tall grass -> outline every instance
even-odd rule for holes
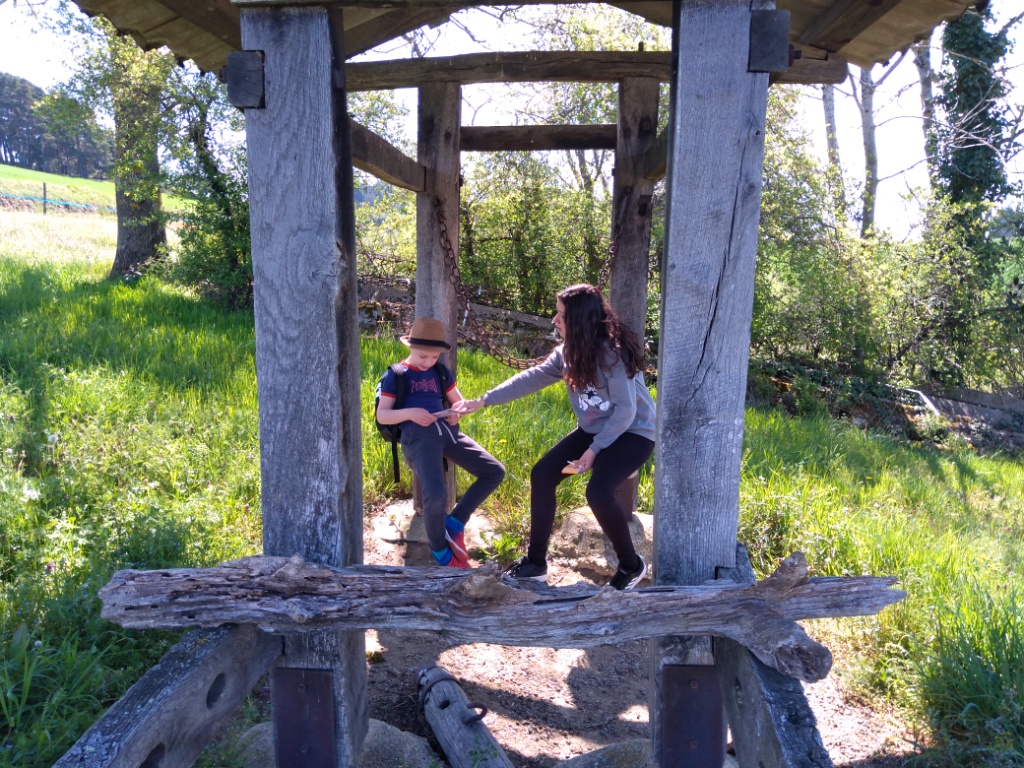
[[[169,633],[125,631],[100,619],[96,592],[118,568],[208,565],[261,550],[258,435],[252,315],[216,311],[188,292],[149,277],[129,285],[104,280],[112,253],[111,231],[102,222],[88,235],[70,233],[39,217],[0,213],[0,648],[0,766],[49,766],[177,637]],[[843,671],[869,694],[897,703],[929,726],[936,748],[928,759],[962,766],[1020,757],[1022,746],[1020,567],[1024,512],[1024,472],[1017,459],[978,456],[954,441],[949,449],[914,445],[819,416],[799,418],[753,409],[748,411],[741,488],[740,532],[760,573],[772,571],[778,558],[798,549],[806,552],[816,574],[895,574],[910,597],[875,617],[815,623],[810,629],[837,649]],[[464,429],[506,464],[509,476],[485,507],[505,534],[522,536],[528,528],[528,479],[533,460],[574,425],[561,386],[513,403],[479,412],[463,420]],[[388,364],[403,358],[406,349],[388,335],[361,340],[364,497],[368,506],[409,492],[410,473],[394,488],[389,447],[372,428],[373,388]],[[467,396],[477,396],[511,373],[480,353],[460,349],[458,387]],[[571,478],[559,487],[561,509],[585,505],[582,478]],[[641,510],[650,511],[655,459],[641,474]]]

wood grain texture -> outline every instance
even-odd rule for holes
[[[407,156],[380,136],[355,121],[350,121],[352,141],[352,156],[355,167],[367,172],[392,185],[417,192],[423,192],[425,188],[425,170],[423,166]]]
[[[650,77],[666,83],[670,77],[671,53],[662,51],[614,51],[600,52],[578,51],[524,51],[465,54],[456,56],[350,63],[346,65],[346,75],[351,91],[384,90],[422,85],[431,82],[483,83],[506,82],[616,82],[628,77]]]
[[[592,125],[529,125],[507,126],[462,126],[461,131],[461,150],[466,151],[532,151],[594,149],[614,149],[616,145],[616,126],[611,124]]]
[[[361,421],[354,215],[350,138],[344,91],[334,87],[333,74],[344,58],[338,50],[337,17],[320,8],[267,8],[242,11],[243,45],[265,53],[266,108],[246,112],[255,307],[257,379],[258,383],[264,552],[269,555],[299,555],[312,562],[343,566],[362,561]],[[282,666],[332,670],[335,691],[336,753],[339,768],[353,764],[367,729],[364,635],[331,630],[287,641]]]
[[[683,0],[674,48],[679,56],[669,137],[668,200],[662,282],[662,316],[659,381],[672,383],[658,390],[658,462],[660,471],[655,474],[655,573],[659,584],[695,584],[714,577],[715,567],[732,565],[737,531],[740,464],[757,231],[759,216],[768,74],[746,72],[750,13],[750,0]]]
[[[291,636],[329,628],[351,630],[378,628],[438,631],[450,642],[487,642],[517,646],[582,648],[660,635],[687,633],[730,637],[785,674],[815,680],[827,673],[830,662],[828,651],[809,639],[795,622],[799,619],[872,614],[905,597],[890,577],[808,578],[806,560],[798,553],[787,558],[773,575],[750,587],[721,581],[693,587],[662,587],[624,592],[582,584],[577,587],[532,589],[502,577],[495,568],[467,572],[454,569],[357,566],[340,569],[304,562],[301,558],[251,557],[213,568],[118,572],[100,592],[104,618],[130,628],[208,627],[229,623],[248,623]]]
[[[434,666],[430,666],[420,670],[417,677],[421,709],[451,768],[514,768],[512,763],[480,717],[480,711],[470,702],[458,682],[444,669]]]
[[[137,768],[141,765],[191,766],[206,746],[218,735],[250,691],[282,651],[282,638],[259,632],[254,626],[238,626],[191,632],[174,646],[141,678],[54,764],[54,768]]]
[[[818,732],[816,720],[800,682],[793,678],[784,676],[761,663],[742,646],[726,638],[715,638],[714,655],[739,768],[833,768],[833,763]],[[755,577],[745,548],[737,546],[736,568],[720,570],[719,577],[740,584],[753,584]]]

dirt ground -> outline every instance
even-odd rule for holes
[[[434,633],[385,631],[368,633],[370,717],[430,739],[431,735],[417,704],[417,670],[436,663],[458,679],[470,701],[481,702],[489,710],[484,721],[517,768],[543,768],[612,743],[648,737],[648,654],[645,640],[587,650],[507,647],[485,644],[450,646]],[[899,768],[910,754],[901,724],[882,713],[848,703],[840,683],[833,676],[805,688],[821,734],[837,768]],[[382,510],[367,523],[364,540],[367,563],[429,565],[427,548],[393,511]],[[552,585],[575,583],[583,578],[568,560],[549,563]],[[476,515],[470,526],[483,523]]]

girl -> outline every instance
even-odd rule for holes
[[[587,502],[616,553],[620,565],[609,586],[621,590],[633,588],[645,575],[648,568],[633,546],[627,521],[631,511],[622,509],[615,497],[616,488],[649,458],[654,451],[655,405],[642,377],[643,348],[634,331],[622,324],[595,285],[581,284],[566,288],[558,294],[553,324],[563,341],[539,365],[515,375],[475,400],[464,400],[455,410],[469,414],[483,407],[507,403],[563,380],[579,426],[548,451],[534,466],[531,473],[531,531],[527,554],[507,572],[514,578],[547,581],[546,554],[555,516],[557,485],[569,474],[591,472],[586,491]]]

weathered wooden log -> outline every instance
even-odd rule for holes
[[[452,569],[373,566],[354,566],[340,569],[306,563],[300,558],[251,557],[213,568],[118,572],[100,592],[105,618],[130,628],[212,627],[227,623],[254,624],[269,631],[287,634],[327,629],[348,630],[379,628],[437,631],[453,643],[484,642],[515,646],[582,648],[662,635],[697,634],[729,637],[747,648],[766,664],[791,677],[814,682],[828,674],[832,654],[807,636],[796,619],[873,614],[906,596],[904,592],[890,588],[896,579],[875,577],[809,578],[805,557],[798,552],[785,560],[773,575],[751,586],[714,582],[694,587],[660,587],[624,592],[582,584],[559,588],[519,586],[491,568],[459,573]]]
[[[483,722],[483,717],[486,712],[480,705],[469,701],[457,680],[445,670],[436,666],[422,668],[418,675],[418,685],[420,706],[426,719],[443,750],[451,768],[512,768],[512,763]]]
[[[723,695],[723,700],[740,768],[835,768],[817,729],[816,719],[799,681],[782,675],[758,661],[746,648],[726,638],[716,638],[714,642],[714,659]],[[717,577],[743,584],[754,584],[755,578],[745,547],[737,545],[736,568],[719,569]]]
[[[54,768],[138,768],[142,766],[191,766],[203,750],[222,730],[245,697],[282,652],[282,638],[260,633],[253,625],[192,632],[172,647],[157,664],[148,671],[54,764]]]

